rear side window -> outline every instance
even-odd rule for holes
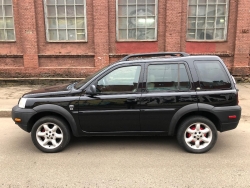
[[[186,91],[184,90],[189,90],[190,87],[190,83],[186,69],[184,65],[185,64],[174,64],[170,63],[172,64],[168,64],[150,65],[148,66],[147,83],[147,90],[150,91],[162,91],[177,90],[181,90]]]
[[[231,88],[231,83],[225,69],[224,68],[219,61],[195,61],[195,67],[198,74],[200,85],[201,89],[227,89]]]

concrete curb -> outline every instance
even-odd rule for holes
[[[11,110],[9,109],[0,109],[0,118],[5,117],[11,117]]]

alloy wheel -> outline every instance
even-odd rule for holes
[[[38,143],[43,147],[47,149],[54,149],[56,148],[62,143],[63,139],[63,132],[61,128],[57,125],[53,123],[47,122],[49,123],[44,123],[38,127],[37,131],[36,132],[36,138]]]
[[[209,126],[203,123],[196,122],[198,123],[191,124],[186,130],[184,134],[184,139],[186,143],[190,148],[198,150],[198,149],[202,149],[206,147],[211,143],[212,139],[212,131]]]

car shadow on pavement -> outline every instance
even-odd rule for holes
[[[106,149],[118,150],[122,147],[123,148],[129,148],[134,149],[132,148],[143,149],[160,149],[169,150],[182,151],[182,150],[179,146],[175,137],[159,136],[94,136],[92,137],[73,137],[70,142],[68,148],[67,146],[66,150],[76,150],[81,148],[82,149],[99,149],[101,148],[105,150]]]

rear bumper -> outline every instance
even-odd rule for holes
[[[232,123],[222,123],[219,131],[222,132],[234,129],[236,128],[239,122],[234,122]]]
[[[234,129],[236,128],[240,120],[241,116],[241,107],[239,106],[230,106],[226,107],[215,107],[213,110],[214,114],[218,117],[221,123],[219,127],[218,128],[219,131],[222,132]],[[229,116],[234,116],[237,118],[231,119],[229,118]]]
[[[27,132],[30,132],[28,125],[28,123],[32,117],[36,114],[36,113],[37,112],[32,109],[27,109],[19,108],[18,105],[12,108],[12,118],[15,123],[22,129]],[[17,122],[16,123],[15,118],[17,118],[21,119],[21,122]]]

